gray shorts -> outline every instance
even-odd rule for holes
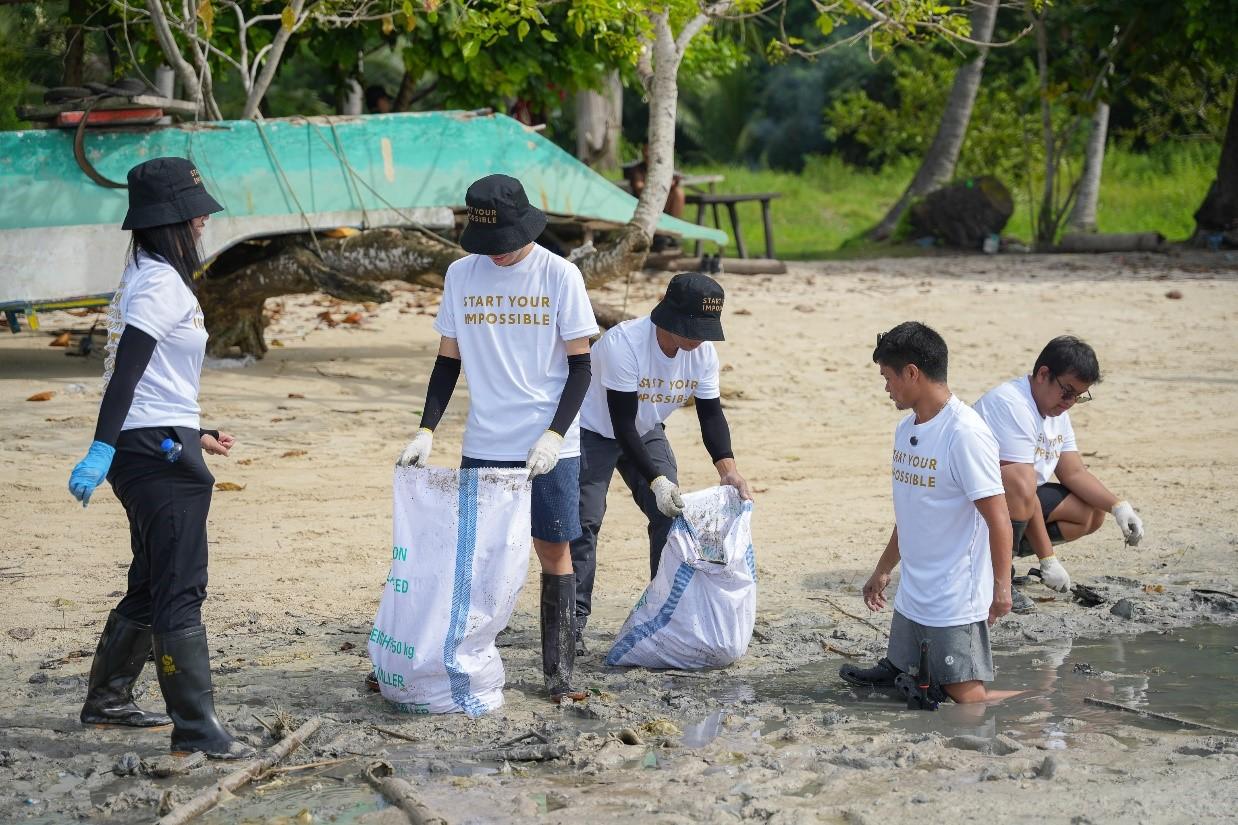
[[[989,683],[995,678],[987,625],[983,620],[970,624],[946,627],[933,627],[920,624],[908,619],[896,610],[891,625],[887,657],[899,670],[908,671],[919,666],[920,642],[926,639],[930,642],[930,667],[934,679],[940,684],[945,685],[977,680]]]

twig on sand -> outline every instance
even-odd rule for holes
[[[862,656],[863,654],[859,652],[846,650],[847,649],[840,648],[828,642],[823,641],[822,645],[826,650],[837,654],[847,658],[857,658]]]
[[[858,621],[888,637],[889,635],[888,631],[872,623],[863,617],[848,611],[840,606],[833,600],[827,596],[822,595],[820,596],[809,596],[809,600],[821,601],[827,603],[840,613],[848,617]]]
[[[1172,723],[1189,728],[1214,731],[1231,736],[1238,736],[1238,731],[1223,728],[1208,724],[1180,718],[1172,715],[1155,712],[1132,706],[1107,700],[1091,697],[1085,697],[1086,703],[1113,710],[1117,710]]]
[[[298,747],[318,730],[322,722],[321,718],[315,717],[304,724],[273,747],[262,757],[252,761],[246,766],[228,775],[212,786],[158,820],[158,825],[182,825],[212,808],[233,791],[248,783],[272,767]]]
[[[394,776],[394,770],[388,762],[377,761],[367,766],[363,773],[364,778],[392,805],[404,813],[411,825],[447,825],[446,820],[436,815],[418,799],[412,786],[406,781]]]
[[[352,758],[339,758],[296,765],[272,767],[265,773],[268,775],[275,775],[295,772],[334,765],[346,762],[352,761]]]
[[[502,748],[512,746],[529,739],[536,739],[545,744],[549,744],[549,740],[544,735],[535,730],[531,730],[525,733],[501,743],[497,747]]]
[[[374,730],[386,735],[396,738],[411,742],[416,742],[420,741],[416,737],[397,731],[376,725],[377,724],[370,724],[370,727]]]

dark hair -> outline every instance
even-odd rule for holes
[[[190,289],[194,290],[194,277],[202,267],[201,256],[189,222],[181,222],[132,230],[129,257],[135,261],[139,251],[162,259],[172,266],[181,276]]]
[[[371,112],[375,111],[380,99],[385,98],[391,99],[387,91],[382,85],[374,84],[367,87],[365,91],[365,100],[367,109]]]
[[[885,333],[879,334],[877,344],[873,352],[873,362],[900,372],[909,364],[914,364],[929,380],[940,383],[947,380],[948,352],[944,339],[935,331],[926,325],[918,322],[903,322]]]
[[[1074,336],[1058,336],[1050,341],[1036,359],[1033,374],[1037,374],[1042,366],[1047,367],[1051,375],[1058,377],[1070,373],[1086,384],[1096,384],[1103,381],[1096,353],[1090,345]]]

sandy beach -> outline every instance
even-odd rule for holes
[[[365,644],[390,561],[392,464],[415,429],[438,338],[431,325],[439,293],[397,285],[390,304],[360,306],[310,294],[269,302],[268,357],[246,367],[212,365],[202,377],[203,425],[233,432],[239,441],[230,458],[209,461],[215,478],[236,489],[216,491],[210,517],[210,588],[203,615],[212,638],[219,712],[257,745],[272,744],[259,718],[325,716],[324,729],[289,762],[343,760],[314,772],[287,774],[278,789],[237,797],[203,822],[289,822],[304,809],[318,822],[399,822],[355,776],[367,759],[386,755],[432,808],[453,822],[885,822],[904,814],[937,821],[1227,822],[1238,804],[1238,740],[1115,714],[1083,720],[1053,704],[1053,687],[998,721],[986,753],[956,742],[960,719],[943,715],[942,729],[875,721],[835,683],[827,699],[808,705],[730,689],[810,668],[827,684],[845,657],[881,655],[889,612],[868,616],[858,592],[887,539],[891,522],[889,450],[898,419],[871,358],[876,334],[906,319],[927,322],[950,346],[950,386],[964,402],[1029,369],[1039,349],[1055,334],[1075,333],[1096,347],[1104,375],[1091,403],[1071,411],[1084,460],[1105,483],[1139,510],[1148,534],[1138,548],[1125,547],[1113,522],[1057,554],[1078,583],[1099,585],[1111,601],[1091,610],[1035,584],[1039,614],[1007,617],[993,631],[994,644],[1049,659],[1056,641],[1067,640],[1056,667],[1071,673],[1070,640],[1169,630],[1209,621],[1230,625],[1224,668],[1237,675],[1238,575],[1238,376],[1238,255],[1210,255],[936,257],[792,265],[786,276],[720,276],[727,293],[721,381],[738,464],[757,494],[753,522],[759,579],[757,627],[747,658],[702,678],[604,668],[600,660],[643,587],[647,554],[641,516],[616,479],[601,539],[588,657],[577,668],[595,694],[584,707],[558,709],[541,698],[534,563],[502,651],[510,678],[506,707],[484,719],[397,716],[363,688]],[[105,486],[84,511],[65,490],[68,473],[90,443],[100,396],[101,358],[67,358],[48,333],[89,328],[95,316],[41,315],[42,331],[0,336],[0,509],[5,549],[0,565],[0,821],[139,822],[215,779],[217,765],[168,779],[116,775],[111,766],[126,751],[149,760],[166,752],[166,735],[83,730],[76,718],[98,631],[123,590],[130,546],[124,512]],[[531,729],[565,745],[565,756],[549,762],[461,772],[459,749],[493,747]],[[685,490],[717,483],[691,410],[667,424]],[[637,314],[649,312],[670,276],[638,275],[595,296]],[[468,397],[462,385],[437,432],[431,464],[455,466]],[[696,743],[683,731],[712,716],[718,730]],[[160,705],[152,669],[143,674],[147,705]],[[1130,619],[1109,611],[1119,597],[1131,602]],[[626,727],[643,743],[626,745],[615,735]],[[371,725],[397,730],[416,742],[385,735]]]

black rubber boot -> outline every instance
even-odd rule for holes
[[[113,610],[109,615],[96,649],[90,672],[88,693],[80,715],[81,723],[93,725],[113,725],[146,728],[171,725],[171,718],[165,714],[144,711],[133,702],[133,687],[140,675],[151,649],[152,636],[150,627],[132,621]]]
[[[218,720],[214,706],[208,646],[205,626],[196,626],[154,636],[156,664],[160,685],[174,726],[171,736],[171,750],[175,752],[202,752],[214,759],[239,759],[255,757],[256,751],[252,747],[235,739]]]
[[[895,687],[895,679],[902,672],[886,658],[881,658],[875,666],[864,670],[853,664],[844,664],[839,671],[839,676],[845,681],[852,685],[860,687],[891,689]]]
[[[547,689],[553,702],[558,703],[566,698],[576,701],[586,699],[586,693],[574,689],[571,684],[576,651],[575,616],[575,574],[557,575],[542,573],[540,610],[543,668]]]

